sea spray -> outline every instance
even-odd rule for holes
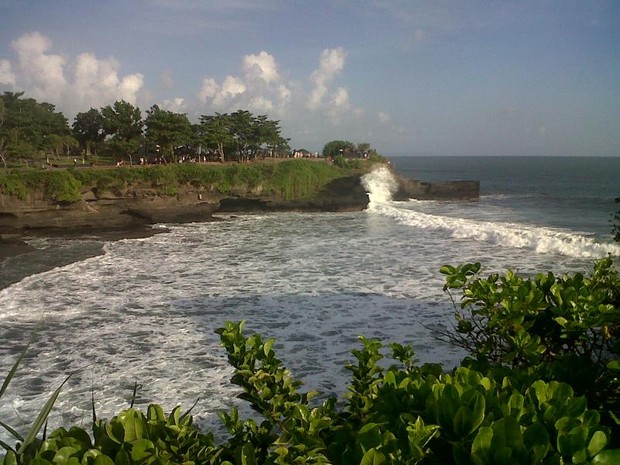
[[[369,195],[370,204],[368,209],[372,210],[375,205],[379,203],[384,203],[390,201],[394,192],[398,189],[398,183],[392,172],[386,166],[380,166],[364,176],[362,179],[362,183]]]

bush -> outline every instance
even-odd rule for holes
[[[610,257],[597,262],[592,273],[588,277],[580,273],[555,277],[554,273],[540,274],[532,278],[525,278],[509,271],[503,276],[494,273],[486,278],[479,277],[480,263],[457,266],[444,266],[440,271],[446,275],[445,290],[460,289],[463,294],[457,313],[455,331],[446,335],[451,342],[468,350],[471,355],[470,366],[519,368],[535,378],[568,382],[578,393],[586,396],[590,405],[603,411],[620,412],[620,280]]]
[[[167,416],[158,405],[149,405],[146,415],[133,408],[123,411],[109,421],[95,420],[91,434],[78,427],[56,429],[48,438],[35,440],[18,452],[9,448],[3,464],[136,464],[140,463],[269,464],[305,463],[346,465],[353,464],[474,464],[478,465],[587,463],[612,465],[620,459],[620,450],[609,449],[610,430],[601,424],[598,412],[588,409],[586,399],[575,395],[568,383],[537,381],[524,385],[510,376],[499,379],[468,367],[459,367],[452,373],[445,373],[436,365],[416,366],[411,347],[393,344],[389,347],[392,364],[383,364],[384,348],[379,341],[360,338],[362,349],[352,351],[357,362],[346,367],[353,375],[344,403],[330,397],[321,403],[313,402],[316,392],[298,392],[301,383],[292,378],[273,351],[274,339],[263,340],[259,335],[244,336],[242,323],[228,323],[218,331],[234,371],[231,381],[243,389],[239,396],[249,403],[262,419],[241,419],[236,409],[219,415],[228,431],[228,438],[216,445],[212,434],[202,432],[194,426],[191,415],[176,408]]]
[[[319,192],[328,183],[336,178],[359,174],[359,169],[348,166],[344,169],[319,161],[299,159],[268,163],[208,165],[194,164],[173,164],[149,166],[120,167],[101,169],[81,169],[38,171],[23,171],[13,174],[1,173],[0,178],[0,192],[25,198],[30,191],[38,191],[44,186],[44,195],[51,200],[72,202],[80,200],[80,189],[91,189],[96,193],[114,189],[122,191],[132,187],[152,188],[162,195],[176,195],[183,187],[190,186],[224,194],[264,193],[291,200],[309,197]]]
[[[44,191],[46,197],[59,202],[66,202],[71,203],[81,200],[81,183],[68,171],[50,171],[45,178]]]
[[[14,196],[22,200],[26,198],[28,193],[28,189],[24,182],[23,178],[21,176],[13,174],[7,170],[2,170],[0,173],[0,192],[6,195]]]

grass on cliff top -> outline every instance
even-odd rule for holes
[[[349,166],[337,166],[321,160],[296,159],[279,162],[259,162],[247,164],[176,164],[145,166],[40,170],[0,171],[0,193],[26,199],[30,193],[36,193],[51,201],[72,202],[80,200],[83,192],[90,190],[101,192],[108,190],[117,190],[124,191],[133,187],[153,188],[163,195],[174,195],[183,187],[190,186],[224,194],[237,193],[252,193],[264,195],[271,195],[288,200],[306,198],[315,194],[331,181],[337,178],[359,174],[369,170],[369,166],[356,163]]]

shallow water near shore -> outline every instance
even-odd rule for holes
[[[437,340],[433,331],[448,329],[454,309],[449,297],[443,293],[439,266],[480,260],[486,273],[513,269],[523,273],[589,271],[595,259],[611,254],[620,255],[620,247],[612,242],[607,219],[613,207],[614,186],[598,185],[596,197],[575,188],[560,196],[518,187],[519,179],[492,187],[482,181],[483,194],[479,202],[392,202],[387,192],[388,179],[381,173],[368,181],[372,202],[367,212],[310,214],[286,213],[242,216],[215,223],[166,225],[168,232],[145,238],[110,241],[90,240],[36,239],[33,246],[79,259],[43,272],[37,271],[0,291],[0,371],[6,373],[31,336],[37,337],[0,406],[1,420],[24,431],[53,390],[72,372],[79,368],[66,385],[51,416],[51,426],[90,423],[92,390],[99,417],[109,417],[128,405],[135,381],[139,383],[138,404],[161,403],[168,410],[178,404],[188,407],[201,398],[193,412],[205,427],[217,424],[215,413],[236,403],[237,389],[228,382],[231,372],[214,330],[228,321],[247,320],[246,330],[278,339],[274,349],[294,375],[324,395],[345,393],[349,376],[343,366],[354,359],[350,353],[360,335],[413,345],[419,360],[455,366],[464,353]],[[9,267],[26,269],[37,253],[14,258]],[[408,161],[396,160],[397,169],[406,171]],[[510,173],[498,172],[495,176],[510,179]],[[424,160],[409,161],[411,169]],[[443,169],[453,170],[453,161]]]

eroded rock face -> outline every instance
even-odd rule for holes
[[[135,189],[122,192],[108,192],[95,194],[91,191],[84,192],[80,201],[68,204],[50,202],[34,197],[23,200],[0,194],[0,233],[8,233],[41,230],[55,230],[59,231],[131,229],[157,223],[203,222],[212,220],[214,213],[222,212],[289,211],[357,211],[365,209],[368,204],[368,197],[358,177],[336,179],[329,184],[316,196],[307,199],[287,200],[270,195],[262,195],[256,192],[239,193],[235,196],[223,196],[216,192],[203,191],[197,188],[186,188],[171,196],[161,195],[151,189]]]

